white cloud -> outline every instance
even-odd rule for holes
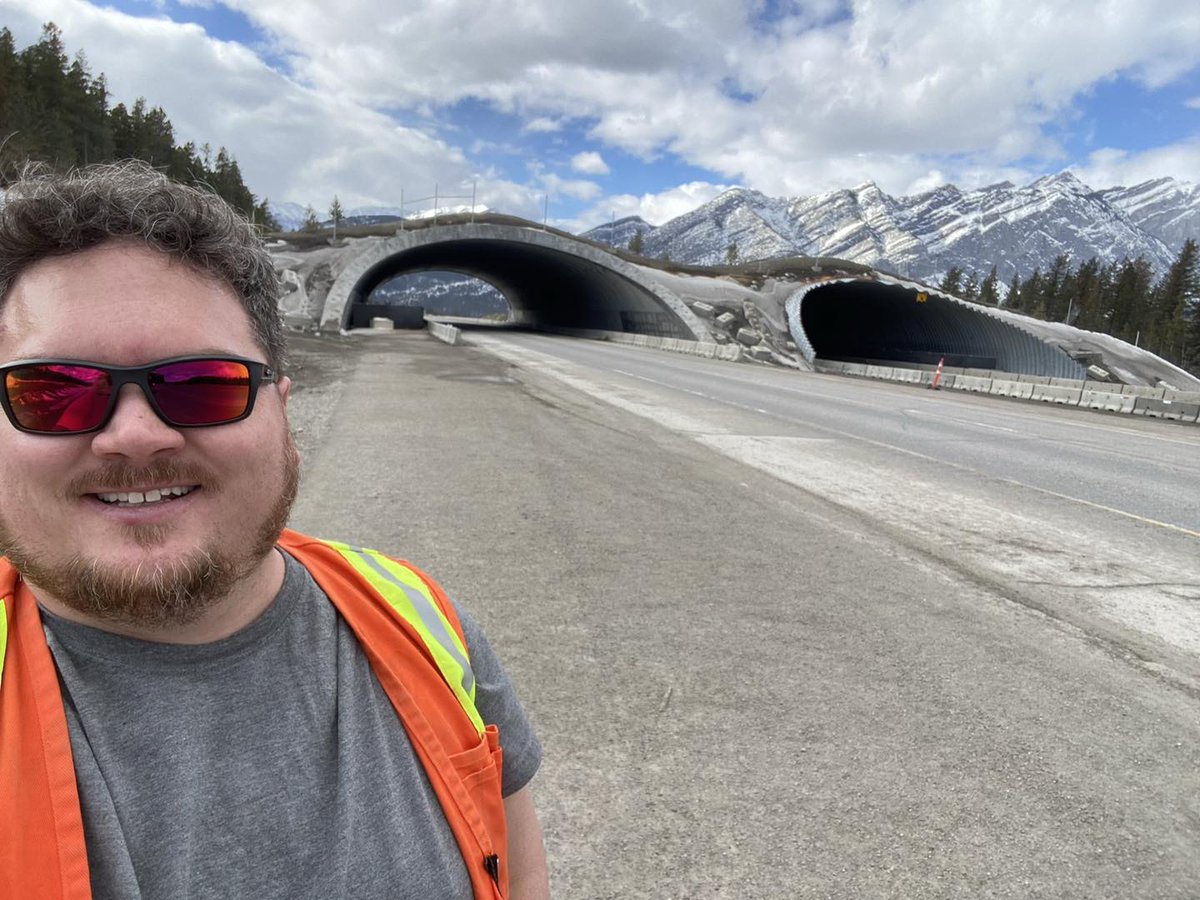
[[[611,171],[599,152],[590,151],[576,154],[571,160],[571,168],[578,173],[591,175],[607,175]]]
[[[166,108],[181,137],[228,144],[257,192],[323,207],[335,191],[347,205],[395,202],[401,188],[411,193],[470,181],[503,144],[488,135],[454,135],[438,124],[440,112],[466,98],[517,115],[528,135],[585,131],[596,149],[570,160],[576,173],[600,176],[608,147],[648,159],[676,158],[713,174],[711,181],[739,182],[771,194],[805,194],[873,179],[892,194],[922,190],[948,179],[968,187],[1006,178],[1016,181],[1070,164],[1064,148],[1086,92],[1103,81],[1124,75],[1153,90],[1200,65],[1200,17],[1177,0],[1097,4],[1092,0],[864,0],[767,3],[761,0],[526,0],[518,5],[446,0],[394,4],[376,0],[226,0],[267,36],[272,58],[285,60],[286,74],[273,71],[247,48],[211,40],[196,27],[125,15],[78,0],[0,0],[19,42],[33,40],[42,21],[53,20],[64,29],[69,48],[85,47],[94,71],[105,71],[116,98],[146,97]],[[1163,173],[1200,181],[1193,145],[1185,143],[1131,155],[1095,153],[1081,168],[1098,176],[1125,177],[1161,164]],[[541,190],[597,204],[589,214],[602,221],[611,213],[594,182],[532,176],[529,185],[511,184],[487,170],[479,190],[528,208]],[[613,198],[652,221],[704,189],[687,185],[637,197]]]
[[[1190,109],[1195,109],[1200,110],[1200,96],[1189,98],[1189,99],[1185,101],[1185,106]]]
[[[733,186],[703,182],[690,182],[656,193],[646,193],[641,195],[621,194],[606,197],[574,220],[561,226],[571,231],[580,232],[612,220],[638,215],[650,224],[659,225],[688,212],[718,196]]]
[[[553,133],[560,132],[563,127],[562,122],[546,117],[537,117],[525,123],[522,130],[529,133]]]
[[[462,151],[423,129],[400,126],[390,117],[341,96],[319,92],[273,71],[245,46],[209,39],[198,26],[176,24],[165,18],[134,17],[74,0],[40,0],[35,4],[11,3],[6,17],[19,46],[36,40],[43,20],[52,20],[62,28],[68,49],[85,48],[93,74],[106,74],[112,103],[129,102],[144,95],[150,105],[164,107],[174,126],[177,140],[227,146],[238,159],[244,178],[256,193],[276,201],[291,201],[324,209],[336,192],[346,207],[398,203],[402,189],[412,196],[431,192],[438,183],[448,192],[469,193],[474,169]],[[507,187],[497,182],[496,193],[507,193]],[[486,183],[479,187],[485,193],[493,188]]]
[[[541,173],[538,178],[538,182],[544,190],[550,194],[552,198],[561,197],[567,197],[585,202],[595,200],[601,193],[601,188],[595,182],[584,180],[565,179],[552,173]]]
[[[1182,173],[1176,176],[1195,183],[1200,183],[1200,136],[1190,140],[1141,152],[1132,152],[1111,148],[1102,149],[1091,153],[1085,164],[1071,167],[1076,175],[1089,186],[1098,189],[1117,186],[1131,186],[1169,174]]]

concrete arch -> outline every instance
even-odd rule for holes
[[[806,285],[790,295],[785,305],[789,330],[798,349],[811,362],[816,359],[903,363],[931,365],[944,358],[948,366],[1005,371],[1014,373],[1077,379],[1084,379],[1086,369],[1059,347],[1021,326],[1021,317],[961,300],[913,283],[881,276],[869,279],[856,278],[834,279]]]
[[[354,258],[347,260],[328,292],[321,317],[322,328],[346,327],[352,303],[363,301],[377,284],[402,273],[436,270],[458,272],[488,281],[504,294],[512,307],[515,321],[534,326],[641,333],[709,342],[713,340],[704,324],[678,296],[643,269],[593,245],[536,228],[485,223],[460,223],[397,232],[395,236],[367,245]]]

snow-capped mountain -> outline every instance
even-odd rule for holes
[[[703,265],[724,264],[732,244],[740,261],[784,256],[829,256],[852,260],[928,281],[936,280],[953,266],[985,274],[994,264],[1002,281],[1048,267],[1058,255],[1065,253],[1077,264],[1094,256],[1113,261],[1144,256],[1161,273],[1170,265],[1186,237],[1200,237],[1200,187],[1166,178],[1129,188],[1094,191],[1068,171],[1019,187],[1006,182],[967,192],[950,185],[912,197],[891,197],[870,181],[855,188],[800,198],[772,198],[748,189],[731,189],[712,201],[644,234],[644,255]],[[584,235],[601,241],[606,225]]]
[[[467,278],[451,273],[423,272],[404,275],[380,285],[372,294],[372,302],[421,306],[431,314],[481,318],[490,316],[506,318],[509,307],[502,294],[492,285],[477,279]]]
[[[286,232],[301,230],[306,216],[306,208],[299,204],[288,202],[275,203],[271,202],[269,206],[269,210],[279,224],[282,230]]]
[[[1200,239],[1200,185],[1180,181],[1170,178],[1160,178],[1128,188],[1120,187],[1101,191],[1100,195],[1108,202],[1125,212],[1134,223],[1166,243],[1176,253],[1188,238]]]
[[[601,244],[620,249],[628,248],[635,233],[642,233],[644,242],[646,234],[656,229],[639,216],[632,216],[619,219],[596,227],[581,236]]]

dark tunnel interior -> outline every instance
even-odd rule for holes
[[[427,271],[457,272],[482,279],[496,287],[507,299],[518,322],[532,326],[591,329],[691,338],[693,332],[648,290],[611,269],[577,256],[537,245],[486,239],[466,239],[421,245],[382,260],[364,274],[351,296],[352,305],[364,302],[376,286],[400,274]]]
[[[801,326],[817,358],[837,361],[899,363],[933,365],[944,359],[947,366],[1080,378],[1081,368],[1061,350],[978,308],[933,294],[923,294],[912,288],[869,281],[851,281],[816,287],[804,296],[800,306]]]

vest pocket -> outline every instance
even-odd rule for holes
[[[498,729],[494,724],[488,724],[478,744],[449,758],[453,764],[484,823],[489,826],[492,851],[499,859],[499,878],[496,888],[496,898],[508,897],[507,842],[502,791],[502,752]],[[474,865],[484,865],[482,859]]]

